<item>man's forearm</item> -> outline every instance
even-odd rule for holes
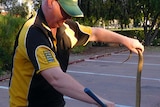
[[[98,104],[84,92],[85,87],[82,85],[71,76],[68,74],[61,71],[59,70],[62,70],[58,67],[56,68],[51,68],[41,72],[41,74],[53,87],[54,88],[58,91],[64,95],[71,97],[75,99],[83,101],[89,103],[94,104]]]

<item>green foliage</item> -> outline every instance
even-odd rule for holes
[[[89,22],[93,22],[93,17],[96,21],[99,20],[102,16],[103,20],[118,20],[119,23],[121,27],[121,29],[125,29],[130,22],[130,19],[133,19],[133,23],[134,27],[142,27],[142,23],[143,24],[145,39],[144,38],[146,47],[147,46],[158,36],[156,30],[154,30],[155,28],[158,29],[160,28],[160,10],[159,8],[160,0],[80,0],[79,3],[80,7],[84,13],[84,14],[86,18],[84,18],[85,22],[87,21]],[[87,20],[87,18],[90,19],[91,17],[91,21]],[[151,32],[155,31],[154,34]],[[148,23],[149,22],[151,23]]]
[[[34,10],[37,10],[40,6],[42,2],[42,0],[33,0],[34,8]]]
[[[12,8],[10,11],[11,15],[20,16],[23,18],[26,18],[28,14],[28,8],[26,3],[21,4],[23,5],[16,5],[13,7]]]
[[[128,29],[124,30],[114,30],[114,31],[123,35],[125,35],[132,38],[137,38],[140,42],[144,42],[145,39],[144,30],[140,29]],[[155,46],[160,46],[160,29],[157,35],[159,35],[152,41],[150,45]]]
[[[95,24],[96,24],[98,20],[93,16],[90,17],[86,18],[88,17],[80,18],[73,18],[73,20],[77,21],[78,19],[78,23],[79,23],[83,25],[91,26],[95,26]]]
[[[74,54],[83,52],[86,48],[87,47],[81,46],[77,46],[75,47],[71,50],[72,54],[73,52]]]
[[[160,38],[157,39],[157,38],[150,44],[153,46],[160,46]]]
[[[0,14],[0,24],[1,22],[0,27],[0,72],[8,70],[10,70],[11,64],[12,53],[15,39],[16,36],[18,31],[21,27],[25,20],[21,18],[18,18],[7,15],[8,16],[1,16]]]
[[[126,30],[116,31],[114,31],[120,34],[125,35],[132,38],[136,38],[140,41],[142,42],[144,39],[144,31],[140,29],[138,30],[131,30],[133,29],[129,30],[130,29]]]

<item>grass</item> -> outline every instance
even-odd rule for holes
[[[77,46],[79,47],[74,47],[71,51],[73,54],[80,53],[86,50],[86,47],[82,46]]]
[[[133,31],[139,30],[137,31],[142,30],[144,30],[143,27],[136,27],[132,28],[128,28],[122,29],[108,28],[108,29],[114,31],[128,31],[135,30]]]
[[[145,47],[146,52],[147,51],[154,52],[160,52],[160,46],[147,46],[149,47]]]

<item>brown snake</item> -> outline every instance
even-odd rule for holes
[[[137,75],[136,88],[136,107],[140,107],[141,97],[141,73],[143,68],[143,64],[144,60],[142,52],[140,49],[137,49],[139,57],[137,71]]]
[[[140,107],[141,101],[141,75],[143,67],[144,58],[143,57],[142,51],[139,49],[137,49],[139,58],[138,61],[137,74],[136,80],[137,78],[136,83],[136,107]],[[130,53],[130,54],[128,58],[124,61],[123,62],[123,63],[127,61],[127,60],[131,58],[132,52],[131,50]]]

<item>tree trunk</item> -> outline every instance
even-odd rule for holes
[[[149,26],[149,31],[148,28],[147,22],[148,20],[147,13],[146,15],[145,13],[146,17],[144,17],[145,22],[144,23],[144,28],[145,42],[145,46],[150,46],[152,41],[154,40],[158,33],[159,27],[160,27],[160,23],[158,23],[156,29],[155,29],[153,34],[153,30],[156,23],[156,21],[160,13],[160,12],[158,13],[157,14],[154,18],[150,27]]]
[[[150,46],[151,42],[150,44],[150,39],[148,37],[148,33],[145,37],[145,46]]]
[[[160,24],[160,22],[157,26],[157,27],[154,32],[154,33],[150,39],[151,43],[155,38],[159,35],[157,35],[159,30]]]

